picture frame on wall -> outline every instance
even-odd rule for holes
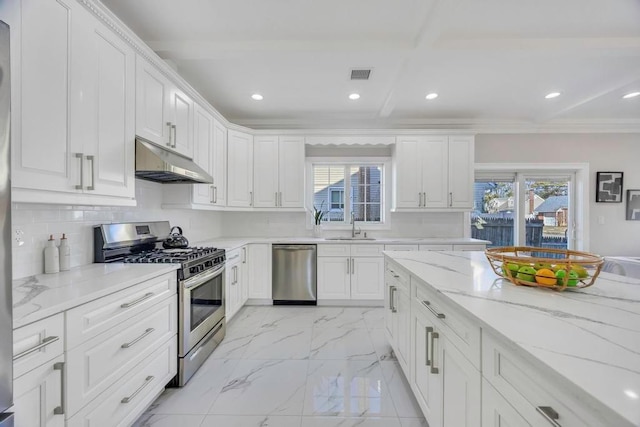
[[[626,219],[631,220],[640,221],[640,189],[631,189],[627,191],[626,204]]]
[[[623,200],[623,172],[597,172],[596,179],[596,202],[609,203],[621,203]]]

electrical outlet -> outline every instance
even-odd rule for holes
[[[24,238],[24,234],[25,234],[23,229],[17,226],[14,230],[14,234],[15,242],[16,240],[18,246],[23,246],[25,243]]]

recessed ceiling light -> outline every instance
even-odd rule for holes
[[[432,100],[438,97],[438,94],[436,93],[431,93],[427,94],[425,98],[428,100]]]
[[[356,100],[360,98],[360,95],[357,93],[353,93],[349,95],[349,99],[354,100]]]
[[[551,92],[545,96],[546,99],[550,99],[555,98],[559,96],[560,96],[560,92]]]
[[[251,94],[251,98],[254,100],[258,101],[263,100],[263,96],[260,94],[256,93],[252,95]]]
[[[640,92],[631,92],[633,93],[629,93],[623,96],[624,99],[634,98],[635,97],[640,96]]]
[[[631,390],[626,390],[624,391],[627,396],[634,399],[638,399],[639,397],[639,396],[635,391]]]

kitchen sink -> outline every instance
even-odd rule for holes
[[[369,237],[326,237],[325,240],[347,241],[367,241],[376,240],[375,238]]]

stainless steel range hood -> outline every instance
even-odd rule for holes
[[[141,139],[136,138],[135,174],[137,178],[163,183],[183,183],[187,184],[200,183],[212,183],[213,179],[206,171],[194,163],[191,159],[187,158]]]

